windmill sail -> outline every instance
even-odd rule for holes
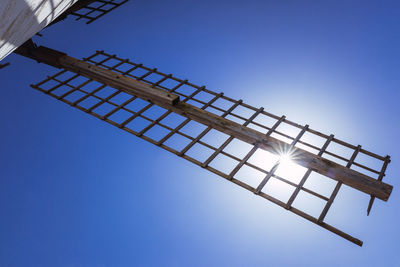
[[[75,20],[82,20],[86,21],[86,24],[89,24],[100,18],[106,14],[110,12],[116,8],[128,2],[128,0],[80,0],[63,13],[61,16],[52,23],[53,24],[65,19],[68,15],[75,17]]]
[[[83,60],[75,59],[57,51],[42,47],[36,48],[32,47],[17,51],[21,54],[62,69],[61,71],[32,86],[38,90],[160,147],[199,166],[328,230],[358,245],[362,246],[362,241],[344,232],[325,222],[325,217],[343,184],[372,196],[370,206],[375,198],[387,201],[393,187],[381,181],[390,158],[379,155],[310,128],[308,125],[300,125],[281,116],[274,115],[261,108],[254,107],[241,100],[236,100],[202,86],[198,86],[190,82],[111,54],[99,51]],[[307,188],[307,182],[313,176],[335,184],[330,192],[322,192],[321,188]],[[321,203],[319,214],[309,214],[299,200],[305,196]],[[366,164],[372,160],[380,164],[378,169]],[[284,193],[279,195],[274,188],[277,184]],[[293,161],[284,161],[288,154]],[[294,173],[287,170],[297,170]]]

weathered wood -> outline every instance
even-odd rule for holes
[[[377,180],[379,181],[383,181],[382,180],[385,175],[385,172],[387,167],[390,162],[390,156],[386,156],[385,160],[380,172],[379,176]],[[368,217],[372,208],[373,202],[374,204],[375,197],[376,196],[372,195],[369,202],[367,210],[367,215]]]
[[[347,168],[329,160],[301,149],[294,147],[291,154],[295,163],[338,181],[340,181],[349,186],[368,194],[373,195],[380,199],[387,201],[391,193],[393,187],[385,183],[376,180],[354,170]],[[172,111],[187,117],[198,122],[208,125],[227,134],[232,135],[241,140],[251,144],[258,144],[260,148],[279,155],[281,151],[288,151],[290,145],[271,136],[266,136],[262,133],[198,108],[180,101],[177,105],[170,107]]]
[[[77,59],[65,55],[65,56],[60,57],[59,62],[63,67],[73,72],[78,73],[83,76],[103,83],[109,86],[126,92],[132,94],[156,104],[165,105],[173,105],[179,102],[179,96],[164,91],[160,89],[151,87],[151,86],[133,79],[114,72]]]
[[[392,186],[340,165],[322,157],[301,149],[294,147],[273,137],[269,136],[250,128],[184,102],[179,102],[179,97],[173,94],[157,88],[131,78],[126,77],[117,73],[71,57],[57,51],[45,48],[39,47],[40,51],[36,53],[36,49],[30,50],[27,56],[37,60],[57,67],[61,67],[81,75],[151,102],[176,113],[220,131],[275,154],[279,154],[283,151],[290,151],[294,162],[306,168],[310,169],[347,185],[363,192],[374,196],[385,201],[389,198],[392,190]],[[46,54],[46,49],[51,53]]]

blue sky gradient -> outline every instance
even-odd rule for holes
[[[43,31],[43,37],[34,37],[37,43],[66,52],[77,59],[90,55],[96,50],[104,50],[202,85],[236,99],[240,98],[257,107],[262,106],[271,113],[285,115],[291,120],[311,127],[382,155],[390,154],[392,158],[385,181],[395,186],[389,202],[376,201],[370,216],[365,216],[369,197],[361,194],[358,200],[344,197],[335,202],[341,216],[335,217],[335,226],[362,239],[365,245],[361,248],[215,175],[142,140],[30,88],[29,84],[38,82],[57,70],[13,54],[6,58],[12,65],[1,70],[2,92],[0,111],[2,145],[0,151],[0,266],[400,266],[398,221],[400,158],[398,139],[400,128],[400,86],[400,3],[396,1],[182,1],[132,1],[89,25],[69,19]]]

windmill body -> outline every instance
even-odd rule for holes
[[[48,25],[68,9],[68,8],[79,0],[2,0],[0,3],[0,60],[1,60],[37,33]]]

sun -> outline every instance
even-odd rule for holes
[[[293,163],[292,157],[291,157],[290,153],[284,153],[280,155],[279,160],[280,164],[289,164]]]
[[[293,160],[293,156],[289,153],[282,153],[279,158],[279,166],[275,174],[291,182],[298,184],[306,171],[306,168],[303,167],[299,165]]]

